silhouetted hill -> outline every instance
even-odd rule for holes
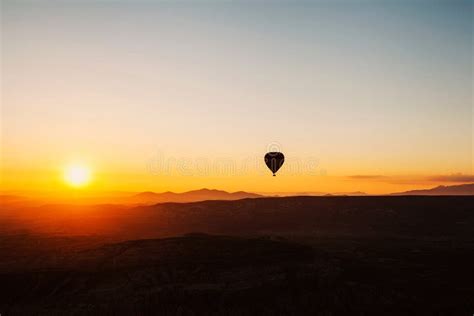
[[[267,196],[280,197],[301,196],[364,196],[368,194],[366,193],[361,191],[347,192],[336,192],[332,193],[324,192],[318,192],[312,191],[314,192],[276,192],[271,195],[265,195]]]
[[[212,234],[239,235],[244,234],[312,234],[316,232],[321,236],[404,236],[408,237],[465,236],[472,237],[474,224],[474,196],[365,196],[351,197],[347,196],[313,197],[270,197],[227,201],[213,200],[185,203],[162,203],[144,206],[130,207],[115,205],[97,205],[93,206],[71,205],[49,205],[28,209],[16,209],[8,210],[9,217],[0,222],[0,229],[11,231],[15,229],[27,230],[59,235],[112,235],[122,240],[129,239],[168,237],[197,231]]]
[[[473,215],[474,197],[469,196],[423,197],[374,196],[344,197],[331,196],[333,197],[294,197],[245,199],[236,201],[206,201],[180,204],[167,203],[135,208],[134,213],[157,219],[147,222],[146,226],[139,225],[141,231],[155,231],[171,235],[176,233],[181,234],[193,231],[198,231],[216,234],[255,234],[268,232],[277,233],[296,233],[301,234],[317,232],[321,235],[334,236],[366,236],[370,235],[389,236],[422,236],[473,235],[474,219]],[[132,227],[132,223],[138,221],[140,216],[128,223]]]
[[[2,254],[0,258],[0,309],[11,315],[240,315],[466,315],[474,308],[472,297],[474,289],[472,243],[464,243],[454,240],[432,241],[428,240],[373,238],[368,239],[346,238],[322,238],[316,235],[300,236],[292,241],[277,237],[253,238],[189,234],[185,236],[162,239],[136,240],[96,246],[97,239],[65,238],[39,238],[34,236],[22,235],[0,238]]]
[[[396,193],[392,193],[391,195],[474,195],[474,182],[469,184],[465,184],[449,186],[440,186],[430,189],[414,190]]]
[[[363,196],[367,195],[367,193],[360,191],[355,191],[353,192],[340,192],[332,193],[332,195],[339,196],[339,195],[344,196]]]
[[[48,205],[27,209],[9,210],[9,217],[0,222],[0,309],[6,315],[358,315],[470,315],[474,309],[474,277],[472,273],[474,262],[474,196],[375,196],[343,197],[331,196],[240,199],[233,201],[206,201],[187,203],[163,203],[149,206],[129,207],[113,205]]]
[[[143,192],[136,195],[132,199],[133,202],[145,204],[153,204],[167,202],[191,202],[209,200],[235,200],[247,198],[253,198],[262,197],[261,195],[253,193],[243,192],[245,191],[232,192],[232,193],[220,190],[208,189],[201,189],[181,193],[169,192],[158,193],[152,192]]]

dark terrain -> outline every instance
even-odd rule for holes
[[[181,204],[169,203],[130,208],[113,205],[87,206],[7,206],[2,209],[0,247],[0,315],[96,315],[306,315],[473,315],[474,308],[474,196],[410,196],[368,197],[301,197],[248,199],[233,201],[207,201]]]

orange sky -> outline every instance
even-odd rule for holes
[[[382,2],[341,5],[324,2],[295,5],[289,3],[203,3],[198,5],[142,2],[133,3],[112,2],[108,4],[57,2],[52,6],[46,3],[5,1],[2,10],[2,52],[1,181],[2,191],[72,191],[64,180],[64,167],[78,161],[92,169],[92,182],[82,191],[183,191],[207,187],[231,191],[278,192],[343,192],[362,191],[375,194],[473,181],[472,132],[472,3],[426,5]],[[285,152],[286,162],[276,177],[272,177],[262,161],[265,151],[277,149]]]

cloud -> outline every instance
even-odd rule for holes
[[[367,180],[382,179],[380,180],[385,179],[388,177],[381,175],[352,175],[347,177],[351,179],[362,180]]]
[[[354,175],[346,176],[347,179],[365,181],[363,180],[372,181],[377,181],[391,184],[408,185],[420,185],[424,184],[428,185],[431,183],[469,183],[474,182],[474,175],[470,175],[458,173],[457,174],[445,175],[421,176],[402,176],[404,175],[396,176],[370,175]]]
[[[438,182],[450,182],[457,183],[474,182],[474,175],[467,175],[458,173],[458,174],[447,175],[443,175],[433,176],[428,178],[429,181]]]

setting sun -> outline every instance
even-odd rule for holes
[[[67,184],[74,187],[81,187],[85,186],[89,183],[91,178],[91,174],[90,170],[87,166],[81,165],[69,165],[65,170],[64,175],[64,179]]]

